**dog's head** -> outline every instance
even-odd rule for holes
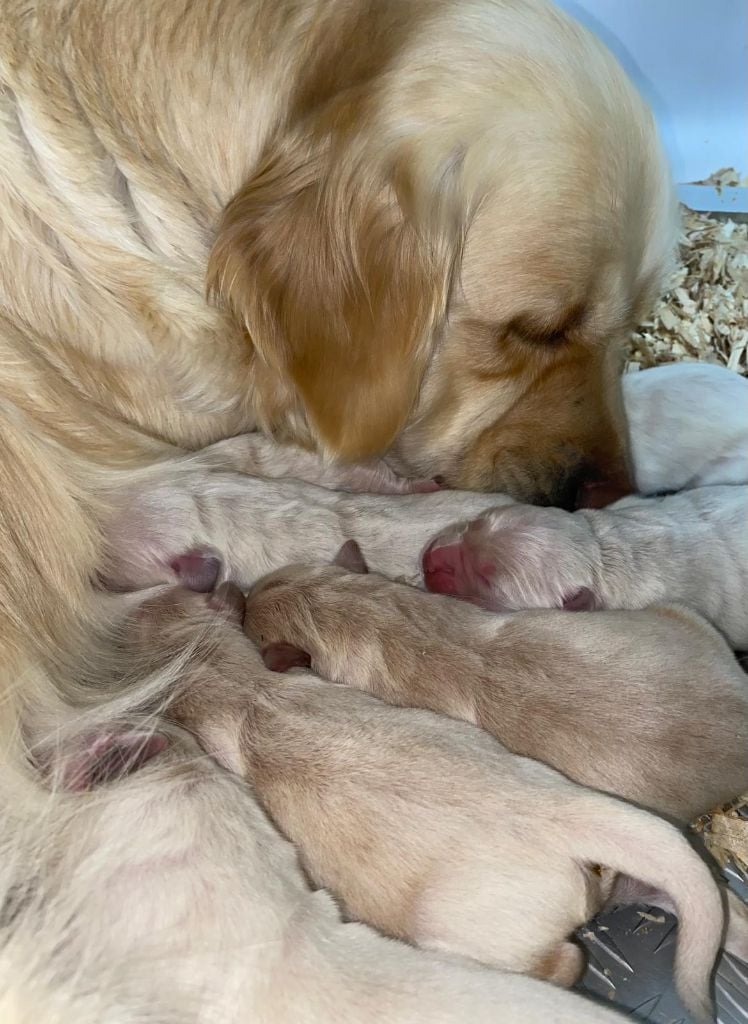
[[[330,66],[318,104],[301,104],[284,132],[270,143],[261,165],[225,209],[209,267],[210,286],[243,321],[254,349],[259,412],[264,425],[347,461],[384,453],[401,469],[443,475],[454,487],[505,491],[522,500],[568,504],[584,482],[602,480],[624,493],[630,485],[628,446],[620,392],[621,342],[657,293],[672,239],[670,188],[651,117],[610,55],[580,30],[539,21],[534,33],[547,33],[540,56],[526,26],[521,50],[508,54],[501,34],[511,13],[494,14],[481,26],[465,24],[457,13],[451,30],[424,28],[423,37],[382,61],[382,71],[337,92]]]

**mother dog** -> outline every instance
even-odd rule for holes
[[[59,591],[44,617],[67,622],[95,560],[97,545],[92,504],[103,474],[258,428],[337,458],[353,460],[385,453],[399,471],[444,476],[452,486],[507,491],[521,500],[569,503],[584,484],[602,477],[624,491],[629,485],[627,446],[620,408],[617,343],[654,301],[673,239],[673,197],[651,116],[614,59],[594,38],[544,0],[157,0],[0,0],[0,399],[2,406],[0,457],[0,550],[8,568],[0,607],[38,612],[36,577]]]
[[[86,643],[97,610],[89,583],[99,557],[98,524],[111,513],[101,495],[135,468],[254,429],[346,461],[383,455],[402,473],[440,475],[457,487],[505,491],[522,500],[571,503],[579,490],[601,478],[626,491],[630,476],[617,377],[617,342],[653,302],[674,237],[671,190],[650,114],[605,48],[543,0],[0,0],[0,658],[3,693],[38,702],[53,682],[64,694],[88,672],[100,683],[108,667]],[[6,700],[0,724],[11,733],[13,703]]]

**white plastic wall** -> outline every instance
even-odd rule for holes
[[[597,33],[620,60],[655,111],[677,183],[685,185],[705,178],[718,169],[730,166],[736,168],[744,179],[748,174],[748,0],[557,0],[558,4]],[[724,190],[720,197],[711,189],[682,189],[682,194],[698,202],[702,198],[701,208],[748,210],[748,188]]]

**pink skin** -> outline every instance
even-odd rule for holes
[[[554,607],[570,611],[589,611],[599,607],[598,598],[588,586],[571,583],[566,592],[557,593],[551,598],[547,592],[544,600],[522,604],[505,603],[500,582],[515,579],[530,567],[545,564],[554,558],[554,548],[549,547],[544,555],[522,546],[528,543],[528,534],[519,527],[520,533],[512,538],[501,531],[494,533],[486,520],[478,519],[465,525],[458,525],[434,539],[426,549],[422,557],[422,565],[426,589],[432,592],[461,598],[489,610],[504,611],[530,607]]]
[[[438,476],[431,479],[421,480],[414,480],[412,487],[412,493],[433,493],[445,489],[445,485],[444,478]]]
[[[215,587],[219,577],[222,565],[221,560],[216,553],[206,549],[193,549],[172,559],[170,565],[178,580],[183,586],[190,590],[202,593],[211,592]]]
[[[491,579],[496,570],[496,566],[481,549],[479,530],[480,520],[467,526],[459,539],[452,543],[440,546],[438,538],[424,551],[422,565],[426,587],[431,592],[481,601],[491,596]]]
[[[114,780],[135,771],[166,749],[168,742],[166,737],[158,733],[150,734],[123,731],[116,733],[107,732],[86,738],[78,751],[64,761],[60,778],[61,788],[69,792],[86,792],[101,784]]]
[[[631,493],[630,489],[617,486],[605,481],[587,481],[580,487],[575,504],[576,509],[586,508],[597,509],[606,507]]]

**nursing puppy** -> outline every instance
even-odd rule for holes
[[[220,442],[198,453],[127,477],[125,484],[108,490],[107,565],[101,572],[112,587],[131,589],[170,582],[208,590],[219,580],[234,579],[247,587],[258,575],[294,561],[331,559],[343,541],[355,534],[376,566],[388,576],[405,576],[420,583],[419,557],[429,535],[461,519],[471,518],[510,500],[502,495],[491,500],[462,492],[390,502],[368,496],[335,496],[285,480],[269,483],[283,477],[349,492],[404,494],[437,489],[435,481],[400,478],[382,461],[347,468],[293,446],[280,446],[256,433]],[[696,364],[681,364],[627,375],[624,379],[624,396],[638,489],[669,490],[684,483],[733,482],[748,457],[748,394],[744,408],[737,399],[748,383],[729,370]],[[587,498],[601,498],[600,489],[590,487]],[[715,418],[715,405],[722,405],[722,416]]]
[[[273,668],[304,662],[329,679],[363,689],[393,704],[427,708],[481,725],[512,751],[547,763],[579,783],[610,792],[685,823],[748,788],[748,683],[723,639],[701,618],[681,608],[658,608],[643,612],[612,612],[571,616],[559,611],[498,615],[437,595],[428,595],[366,571],[357,548],[350,543],[341,552],[336,566],[290,566],[259,581],[249,594],[245,628]]]
[[[194,647],[168,713],[228,769],[245,777],[276,824],[299,848],[302,865],[314,883],[331,889],[350,916],[370,923],[389,935],[568,985],[577,980],[583,965],[582,954],[568,936],[603,905],[618,871],[670,892],[680,915],[676,975],[681,997],[698,1020],[712,1020],[707,988],[723,925],[720,897],[707,868],[674,828],[640,809],[576,785],[542,764],[509,753],[483,730],[422,710],[396,709],[368,695],[305,674],[281,678],[265,669],[258,651],[240,632],[244,601],[238,589],[228,584],[209,600],[226,611],[219,622],[203,597],[180,587],[147,598],[134,617],[128,642],[151,655],[155,667],[188,640]]]
[[[233,579],[246,588],[260,575],[293,561],[310,559],[331,560],[342,543],[355,533],[389,575],[420,581],[420,557],[427,540],[457,519],[482,514],[508,497],[441,490],[434,481],[399,478],[383,463],[353,467],[332,466],[314,454],[279,446],[256,434],[220,442],[194,455],[128,475],[127,483],[108,491],[109,516],[99,576],[109,588],[134,590],[162,583],[178,582],[197,590],[209,591],[218,582]],[[329,487],[337,487],[347,493],[334,493]]]
[[[0,1016],[5,1024],[242,1024],[432,1024],[549,1024],[615,1024],[623,1019],[613,1011],[538,981],[451,959],[385,938],[361,924],[342,922],[336,904],[325,891],[310,892],[292,846],[272,827],[247,786],[207,758],[188,735],[152,718],[119,719],[116,701],[59,736],[45,759],[56,794],[23,792],[26,809],[33,807],[39,818],[20,829],[15,805],[2,807],[0,838],[0,905],[3,911],[0,951]],[[712,914],[711,895],[700,877],[688,911]],[[689,873],[695,867],[678,851]],[[3,792],[14,788],[4,776]]]
[[[689,605],[713,622],[736,648],[748,646],[748,485],[748,467],[748,381],[725,368],[685,362],[625,376],[624,389],[637,489],[644,494],[684,491],[661,499],[626,498],[602,511],[582,510],[572,516],[555,509],[534,509],[519,505],[493,510],[473,521],[453,524],[434,539],[423,556],[424,579],[432,591],[473,598],[496,610],[539,608],[641,608],[651,604],[677,601]]]
[[[450,526],[434,539],[423,555],[424,577],[428,590],[474,599],[487,608],[500,611],[537,608],[596,609],[637,609],[660,603],[679,602],[691,607],[712,622],[736,649],[748,649],[748,486],[712,486],[657,498],[628,497],[603,510],[584,509],[573,513],[521,505],[497,508],[470,522]]]

